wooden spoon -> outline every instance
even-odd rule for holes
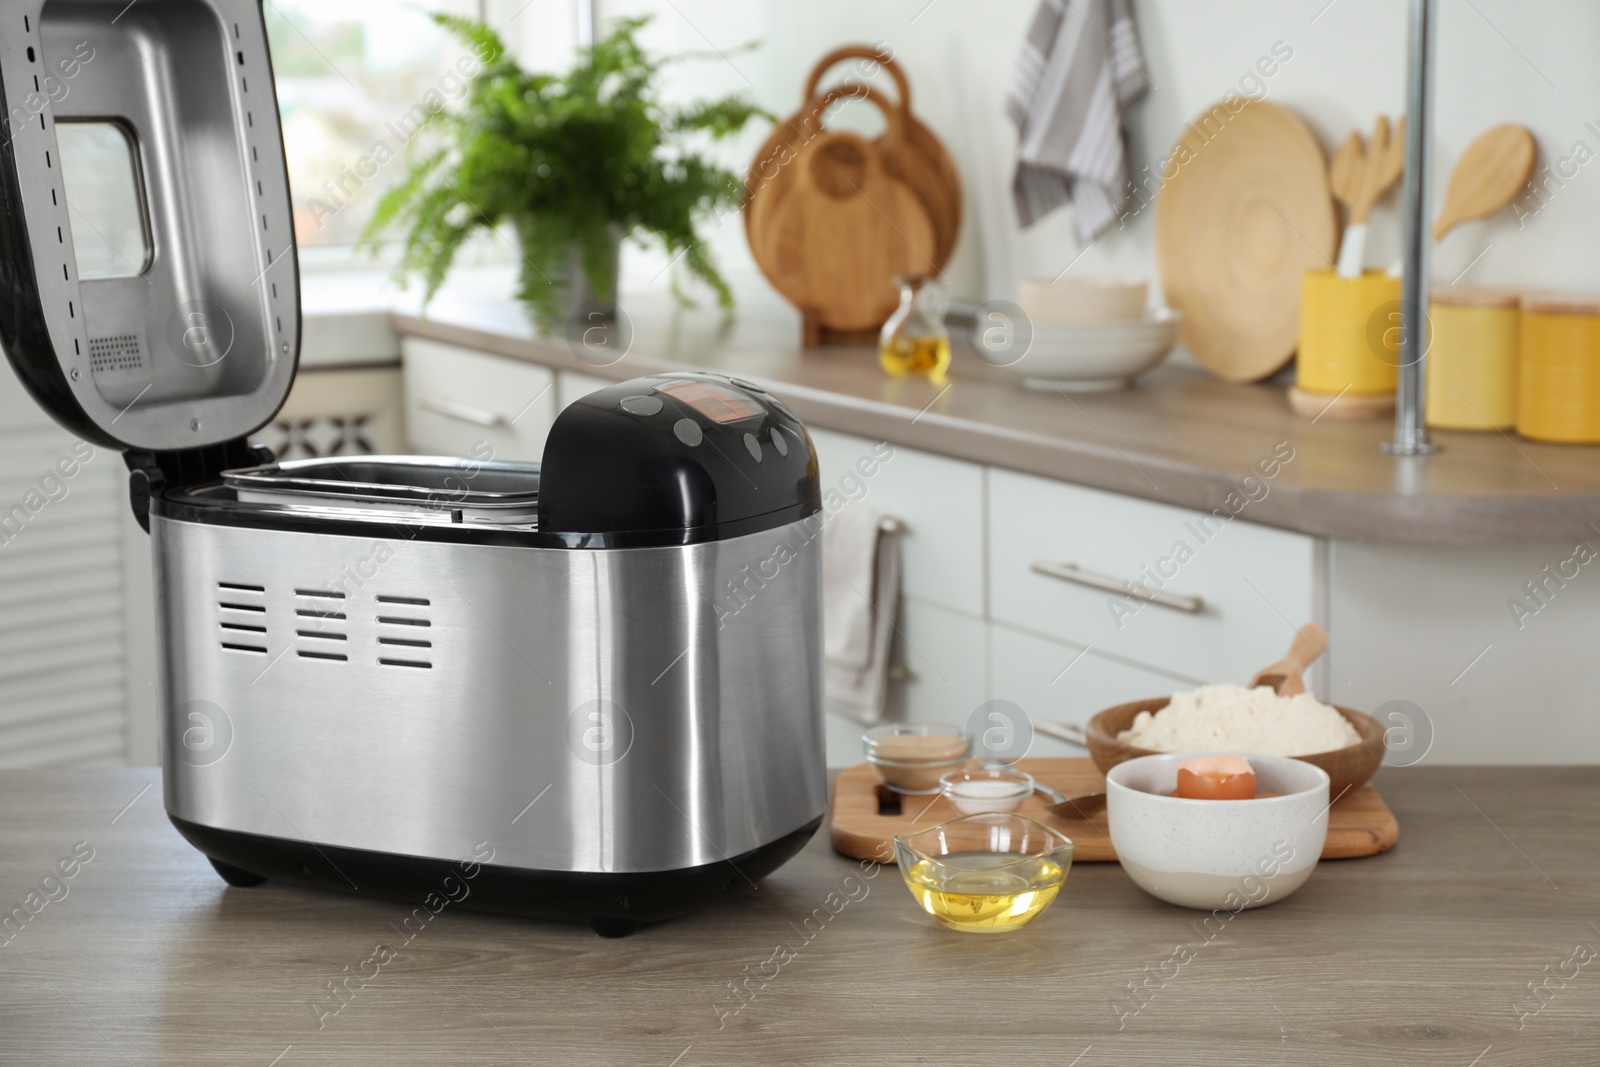
[[[1251,680],[1250,687],[1269,686],[1282,696],[1292,696],[1306,692],[1302,673],[1326,651],[1329,640],[1326,631],[1319,624],[1307,623],[1298,629],[1288,652],[1284,658],[1258,672]]]
[[[1490,128],[1473,141],[1461,156],[1452,172],[1444,205],[1432,230],[1436,241],[1461,222],[1483,218],[1503,208],[1526,184],[1534,164],[1536,153],[1534,138],[1526,127],[1512,122]]]
[[[1403,170],[1405,119],[1401,117],[1391,134],[1388,117],[1379,115],[1371,139],[1364,147],[1359,132],[1352,132],[1337,152],[1330,167],[1330,186],[1335,197],[1347,209],[1347,224],[1338,259],[1337,270],[1342,277],[1353,278],[1361,276],[1368,220],[1375,204],[1398,180]]]

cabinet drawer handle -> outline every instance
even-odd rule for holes
[[[1142,588],[1117,578],[1082,569],[1075,564],[1035,560],[1031,566],[1032,571],[1061,580],[1123,595],[1130,595],[1147,602],[1191,614],[1203,611],[1204,603],[1200,596],[1186,596]]]
[[[449,418],[488,428],[506,427],[508,423],[505,417],[495,412],[443,398],[423,397],[418,404],[425,410]]]

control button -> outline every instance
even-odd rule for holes
[[[620,407],[624,412],[637,416],[646,417],[655,415],[663,409],[663,402],[660,397],[652,395],[634,395],[624,398],[620,403]]]
[[[788,445],[781,431],[778,427],[775,426],[770,429],[770,438],[773,445],[781,457],[787,457],[788,453]]]
[[[729,379],[730,383],[746,390],[760,394],[764,394],[767,392],[762,387],[741,378],[734,377]]]
[[[743,436],[743,442],[754,460],[759,463],[762,459],[762,451],[760,443],[754,434],[746,432]]]
[[[675,422],[673,428],[675,436],[684,444],[690,447],[698,446],[703,441],[703,433],[701,427],[693,419],[683,418]]]

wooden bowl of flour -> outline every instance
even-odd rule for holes
[[[1333,705],[1353,726],[1361,738],[1359,743],[1340,749],[1297,757],[1324,770],[1330,777],[1330,797],[1335,799],[1370,780],[1381,764],[1385,750],[1384,729],[1379,722],[1367,714],[1337,705]],[[1085,728],[1085,739],[1091,758],[1102,773],[1127,760],[1156,753],[1118,740],[1117,735],[1129,729],[1140,712],[1157,712],[1169,703],[1169,696],[1118,705],[1100,712],[1092,717]]]

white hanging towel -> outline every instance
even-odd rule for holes
[[[825,690],[827,711],[865,725],[877,724],[884,714],[893,637],[898,609],[901,571],[896,522],[875,510],[854,504],[829,517],[823,531]]]
[[[1020,223],[1025,228],[1066,203],[1075,204],[1075,233],[1085,245],[1117,219],[1126,205],[1128,176],[1122,112],[1150,89],[1130,0],[1042,0],[1027,33],[1008,93],[1005,111],[1019,130],[1018,160],[1012,189]]]

